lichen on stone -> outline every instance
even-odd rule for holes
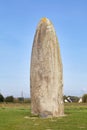
[[[47,17],[46,19],[45,17],[41,19],[41,21],[46,22],[47,21]]]

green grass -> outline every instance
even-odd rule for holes
[[[0,107],[0,130],[87,130],[87,104],[75,104],[69,103],[71,104],[65,104],[65,112],[66,116],[57,118],[53,118],[43,119],[39,117],[35,117],[31,115],[30,110],[30,106],[27,104],[1,104]]]

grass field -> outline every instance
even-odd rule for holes
[[[31,115],[30,111],[30,107],[29,104],[0,104],[0,130],[87,130],[87,104],[75,104],[69,103],[71,104],[65,104],[65,112],[66,116],[59,118],[55,118],[43,119],[39,117],[35,117]]]

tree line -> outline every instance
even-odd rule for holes
[[[21,102],[27,103],[31,103],[31,99],[29,98],[25,98],[21,97],[15,98],[13,96],[9,96],[5,97],[0,93],[0,102],[4,102],[9,103],[7,102],[11,103],[9,102],[14,103],[23,103]],[[66,99],[69,103],[70,101],[68,100],[71,100],[73,102],[79,102],[79,100],[80,98],[76,96],[68,96],[64,95],[63,97],[64,103]],[[82,101],[83,103],[87,103],[87,94],[84,94],[82,97]]]
[[[30,103],[31,101],[31,99],[29,98],[20,97],[16,98],[12,96],[10,96],[4,97],[0,92],[0,102],[13,103],[22,103],[22,102],[26,103]]]

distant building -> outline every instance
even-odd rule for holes
[[[68,100],[66,99],[63,101],[66,103],[68,103]]]
[[[68,102],[72,103],[72,101],[70,97],[67,97]]]
[[[81,97],[78,102],[78,103],[82,103],[82,97]]]

